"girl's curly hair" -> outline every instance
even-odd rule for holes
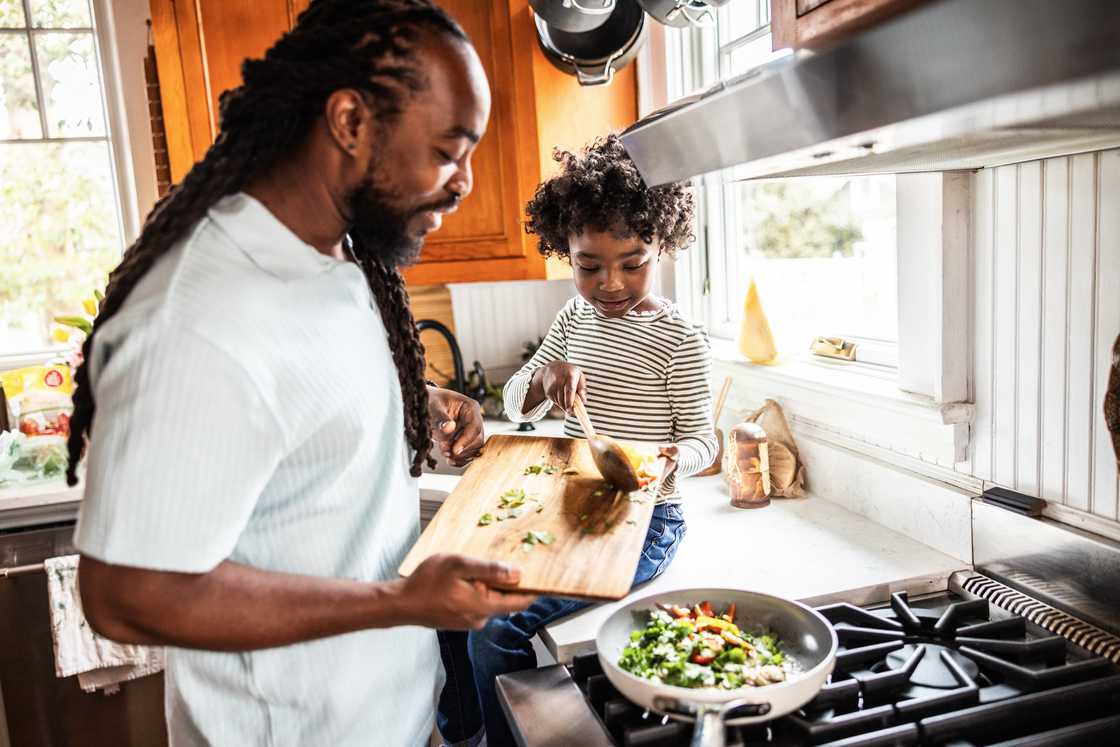
[[[637,236],[647,243],[659,239],[662,250],[674,255],[693,241],[694,201],[688,181],[648,188],[616,134],[597,139],[578,153],[556,150],[553,158],[562,165],[560,173],[540,184],[526,208],[526,231],[539,237],[539,251],[546,256],[569,257],[569,237],[589,228],[599,231],[614,230],[621,236]]]

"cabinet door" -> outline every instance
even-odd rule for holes
[[[202,157],[216,136],[219,118],[218,98],[225,91],[241,84],[241,63],[245,58],[261,56],[292,24],[295,17],[307,4],[307,0],[151,0],[152,26],[173,182],[179,181],[196,161]]]
[[[774,49],[789,47],[795,48],[824,46],[833,43],[847,35],[886,20],[913,8],[929,0],[771,0],[771,24]]]
[[[524,31],[532,26],[524,0],[512,5],[509,0],[446,0],[441,4],[464,26],[480,56],[492,90],[492,110],[488,128],[473,157],[474,189],[455,214],[447,217],[441,230],[428,239],[419,265],[407,273],[410,283],[428,283],[544,277],[544,264],[523,235],[520,221],[522,197],[534,187],[539,172],[531,73],[526,65],[515,66],[515,59],[529,60],[533,41]],[[240,85],[242,60],[260,55],[293,24],[310,0],[151,0],[153,27],[173,182],[178,182],[205,152],[217,134],[219,112],[218,101],[223,91]],[[513,31],[515,10],[518,30]]]
[[[490,84],[492,104],[488,127],[472,158],[474,183],[472,191],[455,214],[447,217],[441,229],[427,240],[419,265],[408,272],[409,282],[443,282],[543,277],[543,263],[523,237],[521,222],[523,186],[517,181],[527,173],[535,175],[538,169],[535,140],[521,124],[534,118],[530,107],[528,116],[517,107],[532,96],[531,81],[516,79],[510,4],[507,0],[443,0],[441,4],[464,28],[479,55]]]

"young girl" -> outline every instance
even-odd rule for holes
[[[657,444],[666,469],[634,581],[637,585],[658,576],[668,565],[686,531],[677,481],[709,466],[717,452],[710,405],[708,340],[703,330],[686,319],[674,304],[651,293],[661,260],[685,248],[692,239],[693,199],[683,183],[647,188],[616,135],[598,140],[578,154],[557,153],[562,172],[540,185],[527,207],[527,230],[538,235],[541,254],[565,257],[572,264],[577,295],[560,311],[536,355],[507,383],[504,392],[506,415],[515,422],[540,420],[555,404],[566,410],[565,434],[577,438],[586,437],[571,409],[576,398],[583,400],[597,432],[623,439]],[[490,620],[482,630],[468,634],[443,633],[441,643],[448,682],[440,701],[439,726],[444,739],[471,746],[481,740],[483,721],[488,747],[514,744],[496,695],[495,676],[537,666],[530,640],[542,627],[587,605],[582,601],[542,597],[524,612]]]

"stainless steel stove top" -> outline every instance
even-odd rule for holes
[[[965,583],[961,589],[912,600],[895,593],[887,605],[866,609],[843,603],[817,608],[836,628],[840,644],[834,675],[814,700],[797,712],[756,727],[728,727],[728,745],[791,747],[805,745],[952,745],[956,747],[1098,744],[1120,744],[1120,642],[1095,639],[1095,653],[1030,621],[1038,610],[1015,614],[968,590],[977,583]],[[609,683],[593,654],[575,658],[574,663],[499,677],[499,691],[515,734],[523,745],[645,745],[658,747],[689,744],[692,725],[665,719],[624,699]],[[990,590],[992,580],[973,575],[974,579]]]

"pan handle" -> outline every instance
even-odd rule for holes
[[[764,716],[770,712],[772,704],[755,702],[739,699],[730,701],[718,706],[712,705],[697,705],[694,712],[696,722],[692,738],[691,747],[725,747],[725,725],[727,721],[746,716]]]
[[[714,706],[700,706],[697,711],[695,724],[690,747],[725,747],[725,736],[722,719],[721,708]]]
[[[606,61],[604,65],[601,73],[587,73],[576,63],[575,68],[578,82],[582,86],[591,86],[608,84],[612,82],[614,71],[613,64],[615,60],[619,55],[620,50],[611,54]],[[577,415],[583,406],[577,399]],[[591,438],[595,437],[593,429],[586,434]],[[584,420],[581,417],[581,426]],[[587,414],[584,410],[584,418]]]
[[[579,12],[589,15],[605,15],[614,11],[614,0],[608,3],[604,3],[602,7],[594,8],[585,6],[580,4],[579,0],[571,0],[571,6]]]

